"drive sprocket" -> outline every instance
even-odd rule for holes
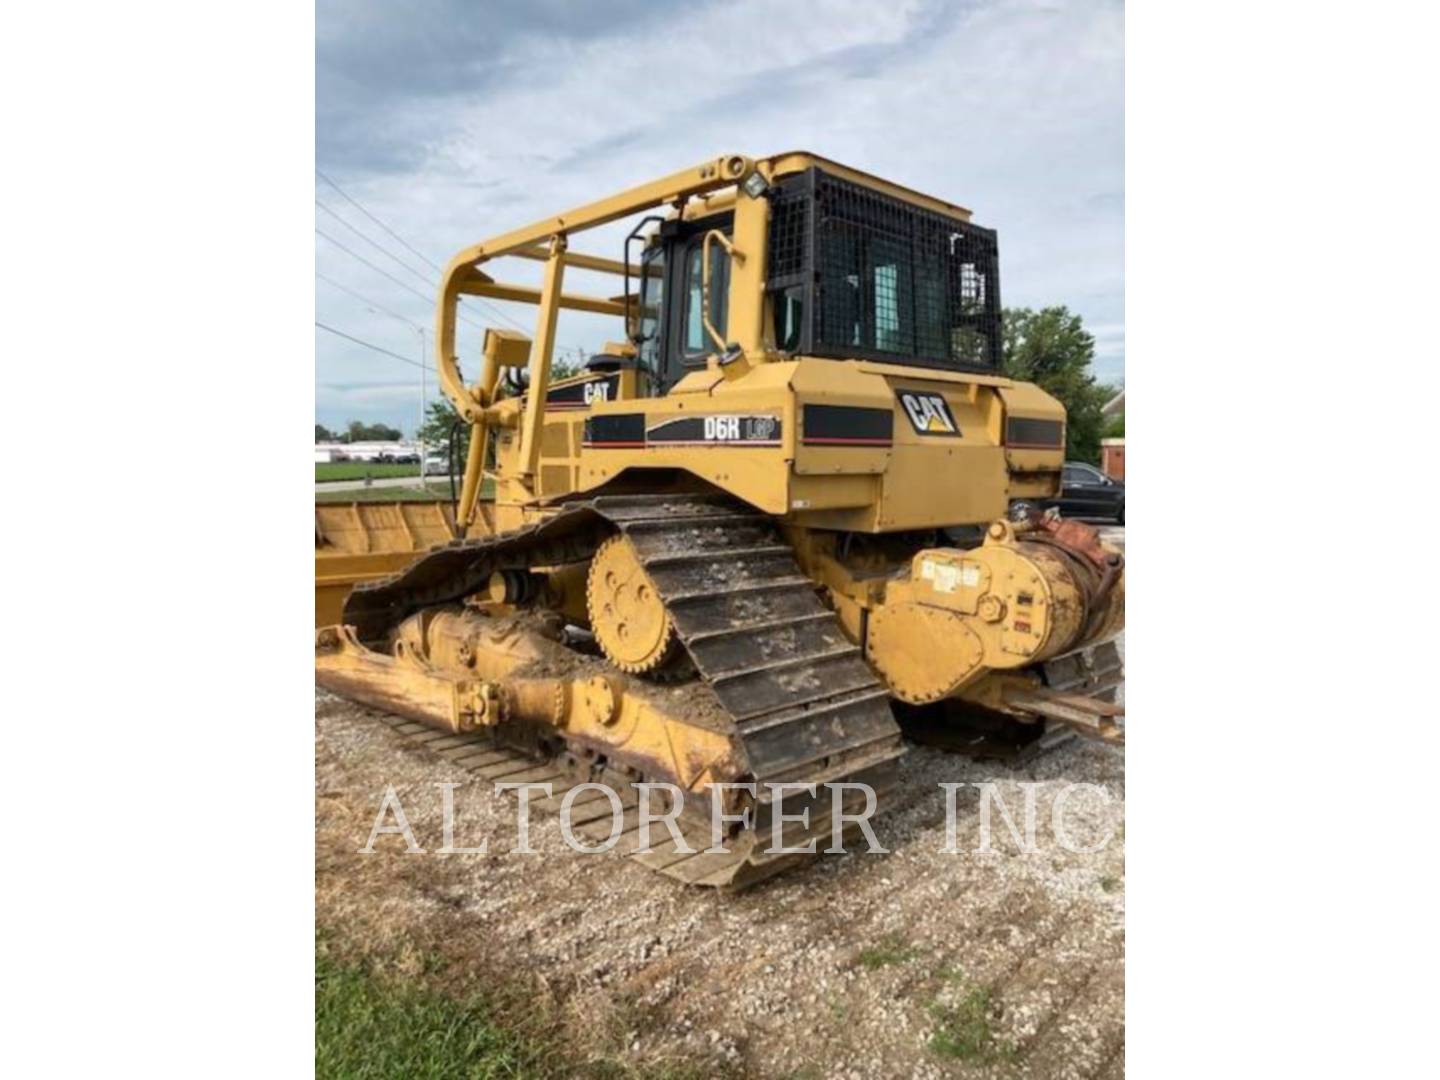
[[[605,656],[616,666],[627,673],[642,674],[658,672],[683,651],[676,634],[672,618],[650,576],[642,564],[629,538],[618,533],[601,544],[592,560],[587,581],[587,605],[592,631]]]

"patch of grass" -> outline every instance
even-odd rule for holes
[[[669,1063],[647,1064],[630,1063],[613,1058],[587,1061],[583,1066],[576,1066],[576,1071],[555,1074],[565,1080],[574,1080],[578,1077],[592,1078],[596,1080],[717,1080],[738,1075],[728,1067],[718,1068],[712,1064],[696,1065]]]
[[[988,988],[971,987],[963,990],[955,1003],[932,1002],[929,1011],[936,1024],[929,1041],[929,1048],[938,1055],[976,1064],[990,1064],[1014,1061],[1016,1051],[1014,1045],[996,1035],[991,1023],[999,1011]]]
[[[351,462],[315,462],[315,480],[319,482],[361,479],[367,475],[373,478],[384,478],[420,476],[420,464],[372,463],[353,461]]]
[[[1107,893],[1113,893],[1119,888],[1121,883],[1119,878],[1112,876],[1104,876],[1099,879],[1099,884],[1103,891]]]
[[[896,936],[889,936],[877,944],[861,951],[858,957],[860,964],[868,970],[876,970],[886,966],[905,963],[915,958],[917,952]]]
[[[317,1077],[376,1078],[448,1078],[537,1077],[556,1073],[548,1047],[499,1024],[483,999],[459,1000],[425,988],[380,977],[364,966],[336,962],[317,946],[315,986],[316,998],[316,1073]]]
[[[349,488],[338,491],[315,491],[315,503],[384,502],[450,502],[448,483],[437,482],[428,490],[418,487],[389,487]]]
[[[582,1076],[594,1080],[713,1080],[734,1075],[728,1067],[688,1062],[670,1057],[658,1058],[643,1034],[662,1025],[654,1009],[623,995],[611,1000],[599,1020],[592,1019],[587,1026],[584,1053],[586,1058],[583,1067],[575,1067],[563,1074],[567,1080]],[[642,1047],[638,1054],[631,1047],[636,1037],[642,1038]]]
[[[346,488],[336,491],[316,490],[315,501],[319,503],[372,502],[450,502],[450,490],[448,478],[431,476],[428,489],[420,486],[353,488]],[[486,478],[482,482],[478,497],[481,502],[494,501],[495,487],[493,478]],[[461,478],[457,477],[456,486],[457,497],[461,488]]]

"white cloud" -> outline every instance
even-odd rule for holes
[[[506,77],[482,78],[460,68],[443,91],[419,91],[398,76],[393,96],[367,84],[367,101],[377,101],[375,169],[363,172],[350,145],[341,184],[438,264],[466,244],[721,153],[809,149],[964,205],[1000,234],[1002,300],[1015,305],[1065,304],[1082,314],[1097,339],[1097,373],[1109,380],[1123,377],[1123,8],[1111,0],[961,4],[832,0],[803,4],[743,0],[669,7],[664,18],[650,23],[633,16],[600,36],[516,24],[486,56]],[[416,350],[416,331],[319,284],[320,319],[408,356]],[[321,383],[381,382],[418,372],[317,331],[317,376]],[[432,317],[428,305],[317,240],[319,268],[428,328]],[[561,342],[594,348],[616,334],[612,319],[562,315]],[[321,422],[341,422],[361,401],[318,389]],[[623,228],[588,233],[578,246],[617,255]],[[478,330],[461,325],[461,358],[478,352]],[[386,78],[370,37],[365,48],[368,78]],[[613,289],[613,281],[576,275],[575,288]],[[529,327],[534,309],[505,304],[507,313]],[[536,267],[507,265],[507,276],[535,280]],[[408,427],[415,411],[396,401],[393,420]],[[402,153],[378,143],[409,132]],[[386,267],[429,295],[426,281]],[[321,185],[320,197],[349,210]],[[346,18],[343,5],[321,18]]]

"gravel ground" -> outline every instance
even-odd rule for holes
[[[552,1022],[567,1052],[605,1071],[641,1075],[682,1064],[706,1073],[774,1077],[1112,1077],[1124,1072],[1124,750],[1077,740],[1014,770],[919,746],[906,755],[895,802],[874,824],[888,855],[829,856],[735,896],[683,887],[616,856],[579,854],[564,846],[557,819],[536,816],[530,824],[535,856],[508,853],[516,838],[515,805],[440,756],[415,748],[363,708],[316,691],[317,827],[316,921],[323,931],[408,970],[432,969],[437,953],[455,979],[496,989]],[[945,854],[945,797],[940,783],[991,781],[1018,819],[1028,784],[1035,784],[1038,854],[1019,851],[997,812],[992,818],[992,854],[979,854],[979,791],[962,788],[957,804],[958,854]],[[387,785],[396,788],[424,854],[407,855],[400,836],[381,837],[373,855],[361,855]],[[456,781],[457,846],[490,842],[488,855],[441,855],[440,788]],[[1105,789],[1077,789],[1065,806],[1064,823],[1077,847],[1110,843],[1088,855],[1057,844],[1050,818],[1057,794],[1076,781]],[[963,1046],[949,1055],[932,1042],[936,1033],[958,1035]]]
[[[317,693],[317,921],[387,956],[434,949],[486,978],[519,979],[562,1016],[576,1047],[639,1068],[686,1060],[759,1076],[1012,1075],[1078,1077],[1123,1075],[1123,753],[1105,746],[1072,743],[1018,772],[919,747],[906,756],[900,805],[875,822],[889,855],[835,855],[733,897],[685,888],[613,856],[577,854],[563,845],[555,818],[532,820],[533,856],[508,853],[516,837],[513,801],[486,790],[449,762],[407,743],[363,708]],[[945,805],[941,782],[994,780],[1008,807],[1023,807],[1022,782],[1036,782],[1039,854],[1021,854],[995,814],[991,854],[979,854],[978,790],[964,788],[957,802],[958,855],[943,854]],[[928,1047],[947,1007],[971,1001],[976,990],[989,991],[990,1065],[955,1062]],[[425,855],[406,855],[400,836],[381,837],[372,856],[360,855],[386,786],[394,785]],[[1112,829],[1116,839],[1096,854],[1073,854],[1056,844],[1048,822],[1055,795],[1071,780],[1103,785],[1112,802],[1084,789],[1070,799],[1064,820],[1078,846],[1091,846]],[[490,844],[491,854],[441,856],[439,782],[457,781],[457,845]]]

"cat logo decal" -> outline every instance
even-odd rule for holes
[[[939,393],[898,390],[897,394],[907,416],[916,432],[921,435],[948,436],[958,436],[960,431],[948,404]]]

